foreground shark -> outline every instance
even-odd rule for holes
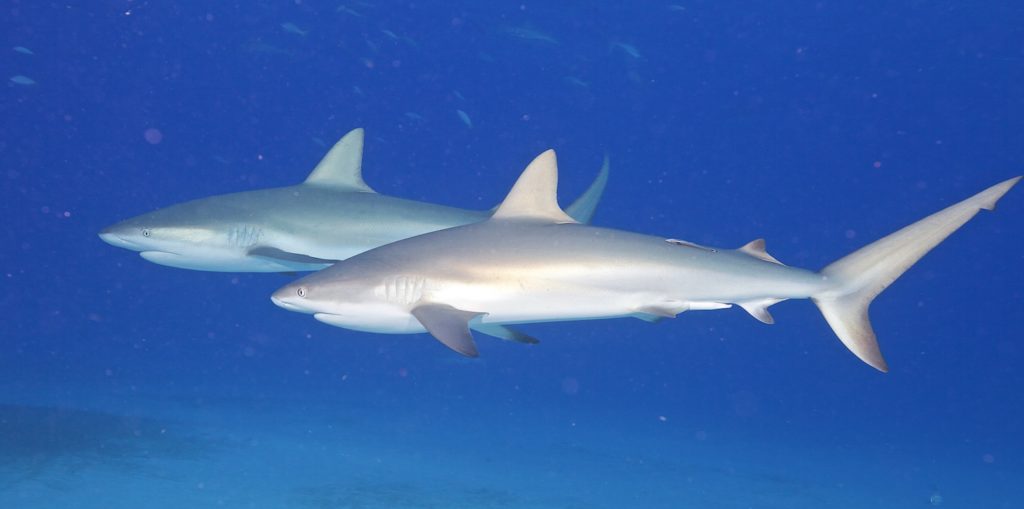
[[[721,309],[737,304],[763,323],[774,322],[767,308],[781,300],[811,298],[843,343],[862,360],[884,373],[888,368],[880,352],[867,313],[872,300],[921,257],[983,209],[990,209],[1021,177],[1012,178],[869,245],[816,272],[783,265],[765,251],[764,240],[758,239],[736,250],[710,248],[688,242],[578,224],[556,204],[557,167],[553,150],[534,159],[490,220],[407,239],[368,251],[275,291],[271,299],[282,308],[309,313],[322,322],[351,329],[388,333],[428,332],[445,345],[466,356],[478,356],[470,329],[502,338],[528,342],[536,341],[505,326],[516,323],[607,318],[631,316],[653,321],[689,310]]]
[[[109,244],[139,252],[144,259],[163,265],[194,270],[236,272],[284,272],[318,270],[372,248],[416,235],[485,220],[492,211],[473,211],[386,196],[374,192],[364,181],[361,174],[364,134],[361,128],[347,134],[334,146],[303,183],[287,187],[257,190],[209,197],[174,205],[132,218],[104,229],[98,236]],[[589,222],[600,199],[608,178],[608,158],[592,185],[567,210],[577,221]]]

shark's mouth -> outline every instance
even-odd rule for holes
[[[286,310],[300,313],[313,314],[315,318],[317,313],[314,311],[295,304],[285,299],[279,298],[275,296],[271,296],[271,299],[274,304]]]
[[[218,263],[220,260],[202,258],[191,256],[184,256],[180,254],[165,251],[147,250],[139,253],[142,258],[146,260],[157,264],[171,267],[195,270],[200,270],[223,271],[222,264]]]
[[[147,251],[142,251],[139,253],[142,258],[155,263],[163,263],[166,261],[174,260],[176,258],[180,258],[180,255],[164,251],[149,250]]]
[[[314,319],[329,325],[345,327],[346,325],[342,316],[336,314],[326,313],[313,313]]]

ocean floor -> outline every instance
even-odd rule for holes
[[[515,415],[482,413],[469,404],[424,402],[413,410],[375,404],[371,397],[358,401],[319,400],[315,398],[211,396],[178,395],[138,389],[120,395],[80,388],[57,399],[26,395],[0,405],[0,508],[180,508],[184,507],[360,509],[397,508],[851,508],[884,507],[1016,508],[1024,497],[1023,472],[969,458],[950,447],[904,448],[892,446],[856,447],[842,441],[739,436],[660,419],[645,419],[643,425],[612,412],[606,415],[571,413],[555,407],[524,409]]]

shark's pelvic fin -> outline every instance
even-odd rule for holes
[[[635,309],[635,316],[646,321],[655,322],[665,318],[674,318],[680,313],[690,310],[691,306],[689,302],[667,301],[641,306]]]
[[[752,241],[739,248],[738,250],[756,258],[773,263],[784,265],[774,257],[767,253],[765,240],[761,238]]]
[[[522,332],[500,324],[488,323],[475,323],[470,326],[470,328],[485,334],[502,339],[527,344],[538,344],[539,340]]]
[[[982,209],[992,210],[996,202],[1022,178],[1016,177],[998,184],[864,247],[826,267],[820,273],[834,284],[831,289],[811,297],[842,342],[860,359],[884,373],[888,368],[879,348],[868,315],[868,309],[873,299],[929,251],[972,218]]]
[[[412,309],[411,313],[433,337],[451,349],[467,357],[475,357],[479,356],[469,325],[470,321],[484,314],[483,313],[460,310],[445,304],[421,304]]]
[[[364,136],[364,131],[361,127],[349,132],[335,144],[307,178],[304,183],[312,185],[327,186],[349,191],[364,192],[375,192],[363,180],[361,170]]]
[[[492,216],[493,219],[530,219],[556,223],[575,223],[576,221],[562,210],[557,203],[557,164],[554,150],[547,150],[532,161],[523,172],[511,190]]]
[[[609,157],[605,155],[602,166],[597,176],[584,193],[565,209],[566,213],[578,222],[586,224],[590,223],[608,182],[610,170],[610,162]]]

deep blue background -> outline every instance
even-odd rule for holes
[[[330,144],[352,127],[366,127],[365,179],[382,193],[470,208],[488,208],[499,201],[527,161],[547,147],[559,151],[563,197],[576,196],[610,153],[614,173],[595,223],[731,248],[765,236],[770,252],[785,263],[814,269],[943,207],[1024,170],[1024,8],[1017,2],[818,2],[681,2],[677,6],[571,2],[502,3],[380,2],[347,15],[329,2],[242,3],[98,2],[85,6],[13,1],[4,6],[0,139],[0,281],[0,386],[13,398],[74,399],[82,388],[115,395],[142,388],[198,398],[227,394],[244,399],[324,397],[341,405],[356,399],[427,416],[465,407],[488,413],[550,412],[555,422],[577,413],[619,422],[625,432],[648,425],[761,438],[782,436],[955,455],[974,465],[989,453],[997,466],[1021,467],[1024,450],[1022,287],[1024,189],[1011,191],[994,214],[985,213],[934,251],[875,302],[872,319],[893,372],[882,376],[847,353],[809,302],[788,302],[773,308],[777,324],[768,328],[738,310],[691,314],[657,325],[625,320],[528,326],[543,344],[529,349],[481,338],[482,363],[460,363],[427,336],[377,336],[335,329],[273,307],[267,295],[289,279],[279,274],[202,274],[157,266],[100,242],[97,230],[129,216],[196,197],[300,182]],[[528,41],[508,31],[527,26],[559,42]],[[30,87],[5,81],[18,73],[38,82]],[[150,127],[164,134],[158,145],[143,138]],[[303,37],[281,29],[287,21],[309,32]],[[616,42],[632,44],[641,56],[630,57]],[[456,108],[472,117],[472,129],[460,122]],[[33,49],[32,57],[8,50],[15,45]],[[383,29],[415,42],[392,40]]]

